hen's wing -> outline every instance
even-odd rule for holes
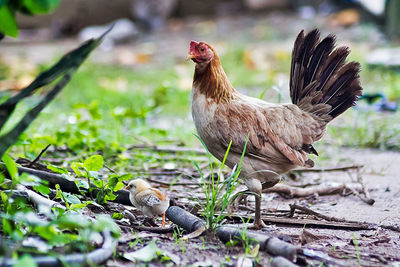
[[[274,105],[251,97],[240,96],[239,98],[225,105],[220,105],[215,114],[210,130],[215,132],[215,136],[226,148],[232,139],[231,150],[238,153],[242,153],[248,134],[249,138],[246,151],[246,155],[270,162],[276,160],[282,160],[282,155],[289,161],[293,164],[303,166],[307,165],[307,153],[312,153],[317,154],[311,144],[322,137],[325,130],[325,123],[316,117],[301,110],[297,106],[292,104],[282,105]]]

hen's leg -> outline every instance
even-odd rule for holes
[[[265,227],[267,227],[261,218],[261,200],[262,196],[261,194],[261,190],[260,190],[255,197],[255,211],[254,224],[249,228],[252,229],[261,229]]]
[[[257,179],[249,179],[247,180],[246,181],[246,186],[248,187],[249,191],[251,191],[255,193],[255,211],[254,224],[249,228],[254,229],[260,229],[265,227],[264,223],[261,219],[261,209],[262,187],[261,182]]]

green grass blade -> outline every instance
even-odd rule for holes
[[[9,118],[17,103],[32,93],[37,89],[52,82],[58,78],[61,77],[57,84],[53,87],[37,105],[24,115],[24,116],[12,130],[0,137],[0,157],[6,152],[8,148],[16,142],[20,136],[40,113],[54,98],[65,86],[70,80],[72,76],[78,68],[88,56],[100,43],[102,39],[112,28],[111,26],[103,35],[98,38],[89,40],[78,48],[70,52],[64,56],[52,67],[50,69],[43,72],[27,87],[18,94],[8,99],[2,104],[0,106],[0,130]]]
[[[76,70],[84,61],[90,53],[92,51],[97,47],[104,37],[112,28],[111,26],[103,35],[98,38],[89,40],[76,49],[71,51],[65,55],[54,65],[49,69],[39,74],[33,82],[14,96],[11,97],[4,102],[0,106],[0,131],[4,125],[10,117],[14,110],[18,102],[35,92],[37,89],[49,84],[72,70]]]

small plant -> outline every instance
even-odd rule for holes
[[[238,184],[238,178],[240,173],[242,161],[247,147],[248,137],[245,144],[240,161],[233,169],[227,180],[222,181],[223,176],[222,172],[232,144],[232,140],[229,144],[224,157],[221,163],[217,177],[215,177],[214,170],[214,166],[211,155],[208,151],[203,141],[197,136],[207,151],[210,163],[210,177],[207,182],[204,174],[197,164],[194,163],[200,174],[203,184],[203,189],[205,196],[205,203],[199,200],[199,204],[203,210],[202,214],[206,221],[207,227],[208,229],[213,230],[222,224],[226,216],[225,211],[233,199],[233,193]]]
[[[84,190],[88,190],[91,196],[95,190],[96,194],[95,198],[97,203],[102,204],[106,203],[109,200],[113,200],[117,197],[112,193],[119,190],[124,187],[123,181],[130,180],[133,176],[130,174],[126,174],[120,176],[116,174],[111,175],[108,179],[108,181],[105,180],[100,176],[99,171],[104,167],[104,161],[102,155],[93,155],[85,160],[84,163],[78,162],[72,162],[71,167],[77,176],[78,177],[86,178],[87,182],[80,179],[75,180],[75,182],[79,188],[83,188]]]
[[[354,233],[352,235],[352,241],[354,245],[356,250],[356,254],[358,265],[359,266],[361,266],[361,262],[360,255],[359,246],[358,242]]]

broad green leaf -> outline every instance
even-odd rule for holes
[[[47,168],[52,171],[59,174],[68,174],[68,170],[64,168],[58,166],[52,165],[47,165]]]
[[[115,219],[119,220],[125,217],[124,216],[122,213],[118,213],[114,212],[112,216],[113,219]]]
[[[75,183],[78,187],[79,188],[89,189],[89,183],[88,185],[87,181],[79,179],[77,179],[74,181]]]
[[[45,225],[43,226],[36,226],[33,231],[39,235],[43,238],[47,240],[51,240],[56,236],[58,235],[57,231],[53,228],[55,227],[51,225]]]
[[[120,176],[119,176],[118,180],[120,181],[124,181],[132,179],[133,175],[134,174],[128,173],[130,174],[124,174]]]
[[[94,202],[91,201],[89,201],[79,204],[71,204],[70,207],[72,209],[81,209]]]
[[[18,177],[18,170],[17,166],[15,162],[8,154],[4,154],[2,157],[2,159],[6,166],[7,170],[11,177],[11,178],[15,178]]]
[[[56,7],[57,7],[60,1],[61,0],[23,0],[23,5],[33,14],[42,14],[47,13],[54,9]]]
[[[84,167],[89,171],[99,171],[102,167],[103,169],[104,162],[103,157],[100,155],[94,155],[88,158],[84,161]]]
[[[79,198],[73,194],[65,192],[62,192],[62,194],[63,194],[66,201],[71,204],[81,204],[81,202]]]
[[[38,266],[32,257],[32,256],[25,254],[23,256],[19,258],[17,263],[12,266],[14,267],[36,267]]]
[[[158,252],[158,248],[155,243],[154,238],[150,243],[150,244],[136,251],[132,252],[125,253],[124,252],[123,257],[133,262],[141,261],[142,262],[149,262],[158,257],[157,250]]]
[[[96,216],[96,219],[94,227],[95,230],[99,231],[99,232],[104,230],[105,229],[109,229],[114,235],[119,236],[120,234],[120,229],[117,225],[109,215],[101,214]]]
[[[40,185],[33,186],[34,189],[44,195],[48,195],[50,192],[50,190],[48,186],[43,184],[38,184]]]
[[[6,35],[13,37],[17,37],[18,35],[18,30],[15,18],[15,16],[11,10],[10,9],[8,5],[3,5],[0,9],[0,32],[1,32]]]
[[[125,185],[121,182],[118,182],[116,186],[114,187],[113,191],[115,192],[122,189],[122,187],[123,189]]]
[[[83,163],[77,162],[73,162],[71,165],[71,167],[76,175],[76,176],[81,177],[86,177],[87,175],[84,168],[85,168]]]
[[[55,86],[45,94],[38,104],[28,111],[16,125],[15,127],[0,137],[0,156],[2,156],[7,150],[12,145],[18,140],[20,135],[24,132],[31,123],[40,113],[55,97],[65,86],[68,83],[75,72],[88,56],[100,43],[104,37],[112,28],[111,26],[105,33],[98,38],[88,40],[79,47],[63,56],[58,62],[49,69],[40,73],[31,84],[23,89],[17,94],[9,98],[4,102],[0,104],[0,130],[9,119],[15,108],[18,102],[27,97],[32,95],[37,89],[46,85],[56,80],[58,80]]]
[[[78,228],[84,228],[89,227],[90,223],[90,221],[84,216],[76,214],[65,214],[59,218],[59,226],[63,228],[75,229]]]

